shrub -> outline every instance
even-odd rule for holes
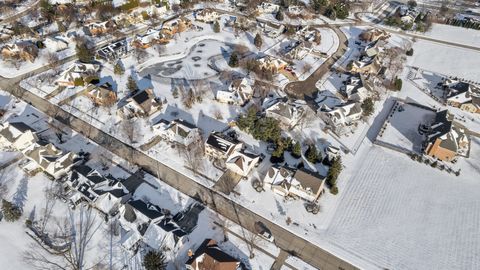
[[[361,107],[363,111],[362,114],[367,117],[371,115],[373,113],[374,109],[374,103],[372,99],[371,98],[367,98],[362,102]]]
[[[338,193],[338,187],[335,185],[330,188],[330,193],[334,195],[337,195]]]
[[[312,163],[316,163],[322,158],[319,158],[319,154],[315,145],[313,144],[311,144],[307,150],[305,154],[308,161]]]
[[[232,54],[230,56],[229,63],[228,63],[230,67],[238,67],[239,63],[238,54],[236,52],[232,52]]]
[[[280,11],[279,10],[276,14],[275,18],[279,21],[283,21],[284,20],[284,16],[282,12]]]
[[[124,69],[121,63],[119,62],[117,62],[114,67],[114,74],[119,75],[123,75],[125,70]]]
[[[259,50],[262,46],[263,42],[261,35],[258,33],[257,33],[254,39],[254,44]]]
[[[396,76],[394,83],[394,88],[396,91],[400,91],[402,89],[402,85],[403,83],[401,79],[397,77]]]
[[[332,187],[336,186],[337,179],[342,170],[342,162],[340,157],[336,157],[338,158],[334,158],[327,174],[327,183]]]
[[[302,149],[300,142],[297,142],[293,145],[291,153],[294,158],[299,158],[301,157]]]
[[[414,52],[413,48],[412,48],[408,50],[407,49],[406,54],[408,56],[412,56]]]
[[[75,78],[74,81],[74,86],[84,86],[84,82],[83,78],[77,77],[79,78]]]
[[[220,25],[218,21],[215,21],[213,25],[213,30],[215,33],[219,33],[220,31]]]
[[[7,222],[14,222],[18,220],[21,216],[22,212],[21,209],[10,202],[6,200],[2,200],[2,210],[4,217]]]

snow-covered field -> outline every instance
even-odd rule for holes
[[[480,52],[472,50],[448,46],[423,40],[419,40],[413,45],[414,54],[411,58],[411,65],[446,75],[457,76],[469,80],[479,81],[480,76],[480,69],[476,68],[480,65]]]
[[[480,221],[478,197],[480,190],[480,170],[476,164],[480,157],[480,147],[479,140],[475,138],[470,159],[461,161],[464,165],[461,176],[456,177],[413,161],[404,155],[376,146],[366,148],[359,163],[347,169],[352,172],[346,189],[342,192],[340,203],[331,222],[323,238],[349,252],[367,259],[384,269],[479,269],[480,247],[478,225]]]
[[[433,24],[431,30],[425,33],[426,36],[438,39],[452,42],[462,44],[480,47],[480,31],[474,29],[470,29],[462,27],[458,27],[449,25],[441,24]]]

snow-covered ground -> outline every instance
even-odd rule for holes
[[[452,42],[462,44],[480,47],[480,31],[474,29],[470,29],[462,27],[458,27],[450,25],[440,24],[433,24],[431,29],[425,33],[426,36],[438,39]]]

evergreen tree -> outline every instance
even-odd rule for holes
[[[250,132],[254,129],[255,123],[255,122],[257,119],[257,111],[253,106],[249,108],[246,114],[240,116],[237,122],[237,126],[242,130],[247,131],[245,132]]]
[[[12,222],[16,221],[20,218],[22,213],[21,209],[10,202],[6,200],[3,199],[2,202],[2,210],[4,217],[7,222]]]
[[[284,161],[284,150],[285,150],[283,145],[279,144],[277,144],[275,149],[271,156],[271,157],[270,161],[273,163],[280,163]]]
[[[336,186],[337,179],[342,170],[342,162],[340,157],[334,158],[332,165],[331,165],[327,174],[327,183],[332,187]]]
[[[127,83],[127,89],[132,92],[134,92],[138,91],[138,87],[137,83],[134,79],[132,75],[129,75]]]
[[[124,70],[122,64],[121,65],[120,61],[116,63],[114,67],[114,74],[118,75],[122,75],[124,74]]]
[[[264,117],[266,118],[261,118],[256,121],[255,122],[254,128],[252,134],[254,138],[260,140],[268,142],[278,142],[281,136],[281,130],[280,128],[277,120],[269,117]]]
[[[144,266],[146,270],[164,270],[167,268],[167,264],[166,257],[164,254],[159,251],[156,251],[152,250],[148,252],[147,252],[143,259],[143,266]]]
[[[175,99],[178,98],[179,94],[178,88],[175,87],[172,92],[172,95]]]
[[[313,163],[317,163],[321,158],[320,159],[319,154],[315,145],[316,144],[311,144],[307,150],[306,153],[306,158],[309,162]]]
[[[239,63],[239,61],[238,57],[237,52],[233,51],[231,55],[229,61],[229,66],[232,67],[238,67]]]
[[[374,103],[372,99],[371,98],[367,98],[362,102],[361,107],[363,112],[362,114],[367,117],[371,115],[373,113],[374,109]]]
[[[259,50],[262,46],[263,42],[261,35],[258,33],[257,33],[254,39],[254,44]]]
[[[79,60],[84,63],[89,63],[93,61],[94,57],[92,50],[89,49],[84,41],[78,41],[76,47],[76,53]]]
[[[220,25],[218,21],[215,21],[213,25],[213,30],[215,33],[219,33],[220,31]]]
[[[284,17],[283,12],[279,11],[276,13],[276,14],[275,18],[279,21],[283,21],[284,19]]]
[[[402,89],[402,85],[403,83],[401,79],[397,77],[396,76],[394,83],[394,89],[398,91],[400,91]]]
[[[297,142],[293,145],[292,149],[291,154],[292,152],[292,156],[296,158],[300,158],[301,157],[302,149],[300,142]]]

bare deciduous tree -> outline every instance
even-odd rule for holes
[[[58,231],[54,234],[58,240],[67,240],[70,246],[66,251],[56,254],[51,254],[47,252],[43,248],[39,248],[36,244],[31,245],[29,249],[24,252],[23,257],[26,262],[32,267],[38,269],[65,269],[79,270],[87,268],[86,254],[90,247],[93,237],[100,227],[101,224],[97,221],[95,212],[89,207],[80,207],[75,213],[70,211],[67,217],[57,223]],[[95,267],[96,263],[88,262],[88,268]]]
[[[190,169],[196,174],[202,171],[203,169],[203,154],[204,156],[203,150],[200,145],[203,145],[194,143],[189,147],[182,147],[181,151],[184,157],[186,165]]]
[[[126,119],[122,121],[121,126],[122,131],[129,141],[130,144],[135,143],[138,136],[138,129],[137,122],[132,118],[128,119]]]

